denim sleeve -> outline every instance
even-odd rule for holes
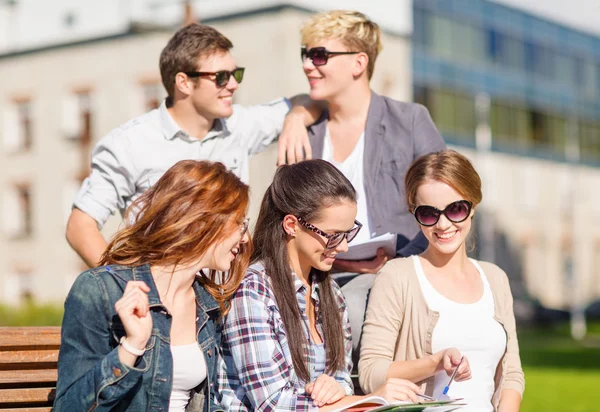
[[[112,305],[108,298],[103,282],[90,272],[84,272],[78,277],[67,296],[61,334],[61,343],[58,361],[58,377],[54,412],[91,410],[100,411],[109,411],[138,383],[142,376],[141,369],[128,367],[120,362],[118,355],[118,347],[112,348],[110,344],[110,335],[108,313],[108,305]]]

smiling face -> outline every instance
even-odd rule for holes
[[[309,266],[321,271],[327,272],[331,269],[337,254],[348,250],[348,241],[345,239],[338,245],[332,249],[326,249],[327,239],[311,230],[304,227],[296,222],[295,229],[295,240],[288,245],[295,250],[289,255],[297,256],[301,267]],[[357,211],[356,203],[345,199],[323,209],[318,217],[308,222],[328,234],[333,234],[339,232],[346,232],[353,229]]]
[[[208,119],[212,120],[231,116],[233,112],[233,94],[239,88],[239,84],[232,75],[228,83],[222,87],[217,87],[214,76],[203,76],[196,79],[192,86],[192,90],[189,97],[192,104],[197,113]],[[199,60],[198,71],[205,72],[217,72],[223,70],[233,71],[237,67],[231,53],[221,51]]]
[[[437,223],[432,226],[420,226],[423,233],[429,242],[428,251],[435,252],[447,255],[455,253],[460,250],[465,250],[465,242],[471,229],[471,219],[474,213],[474,207],[469,218],[459,223],[455,223],[451,221],[443,214],[441,214]],[[418,187],[416,195],[416,207],[423,205],[427,205],[432,206],[440,210],[444,210],[448,204],[461,200],[466,200],[450,186],[442,182],[431,180],[427,180]]]
[[[303,62],[303,69],[309,83],[310,89],[309,96],[314,100],[329,100],[333,99],[352,85],[355,80],[355,76],[359,75],[367,68],[358,61],[359,57],[363,59],[366,54],[360,54],[339,55],[329,56],[327,63],[321,66],[315,66],[309,58],[305,58]],[[333,39],[329,39],[305,45],[307,50],[316,47],[324,47],[329,51],[334,52],[338,52],[359,51],[357,50],[349,50],[341,40]]]
[[[208,263],[206,268],[221,271],[227,271],[230,269],[232,261],[234,260],[240,251],[241,244],[247,243],[249,240],[249,236],[247,231],[242,234],[242,227],[243,221],[230,224],[229,227],[228,235],[215,243],[207,250],[206,255],[207,259],[205,259]]]

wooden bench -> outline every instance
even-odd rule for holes
[[[34,412],[51,411],[54,398],[57,378],[57,368],[58,352],[60,344],[60,327],[0,327],[0,411],[24,412],[29,411]]]

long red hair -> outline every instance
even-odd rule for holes
[[[100,260],[100,265],[119,264],[133,266],[145,264],[166,266],[188,264],[199,259],[216,243],[240,228],[239,223],[244,219],[249,203],[249,187],[222,164],[205,161],[183,160],[173,166],[149,189],[143,194],[126,210],[125,221],[132,222],[112,238]],[[228,309],[228,301],[238,287],[246,271],[252,250],[252,241],[243,244],[227,275],[222,279],[215,270],[210,270],[208,276],[199,278],[205,288],[219,303],[224,314]]]

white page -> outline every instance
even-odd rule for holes
[[[394,257],[396,253],[396,249],[397,235],[395,234],[387,233],[382,235],[372,238],[365,242],[361,243],[349,243],[349,251],[337,254],[337,258],[348,260],[365,260],[375,258],[378,248],[382,247],[389,256]]]

